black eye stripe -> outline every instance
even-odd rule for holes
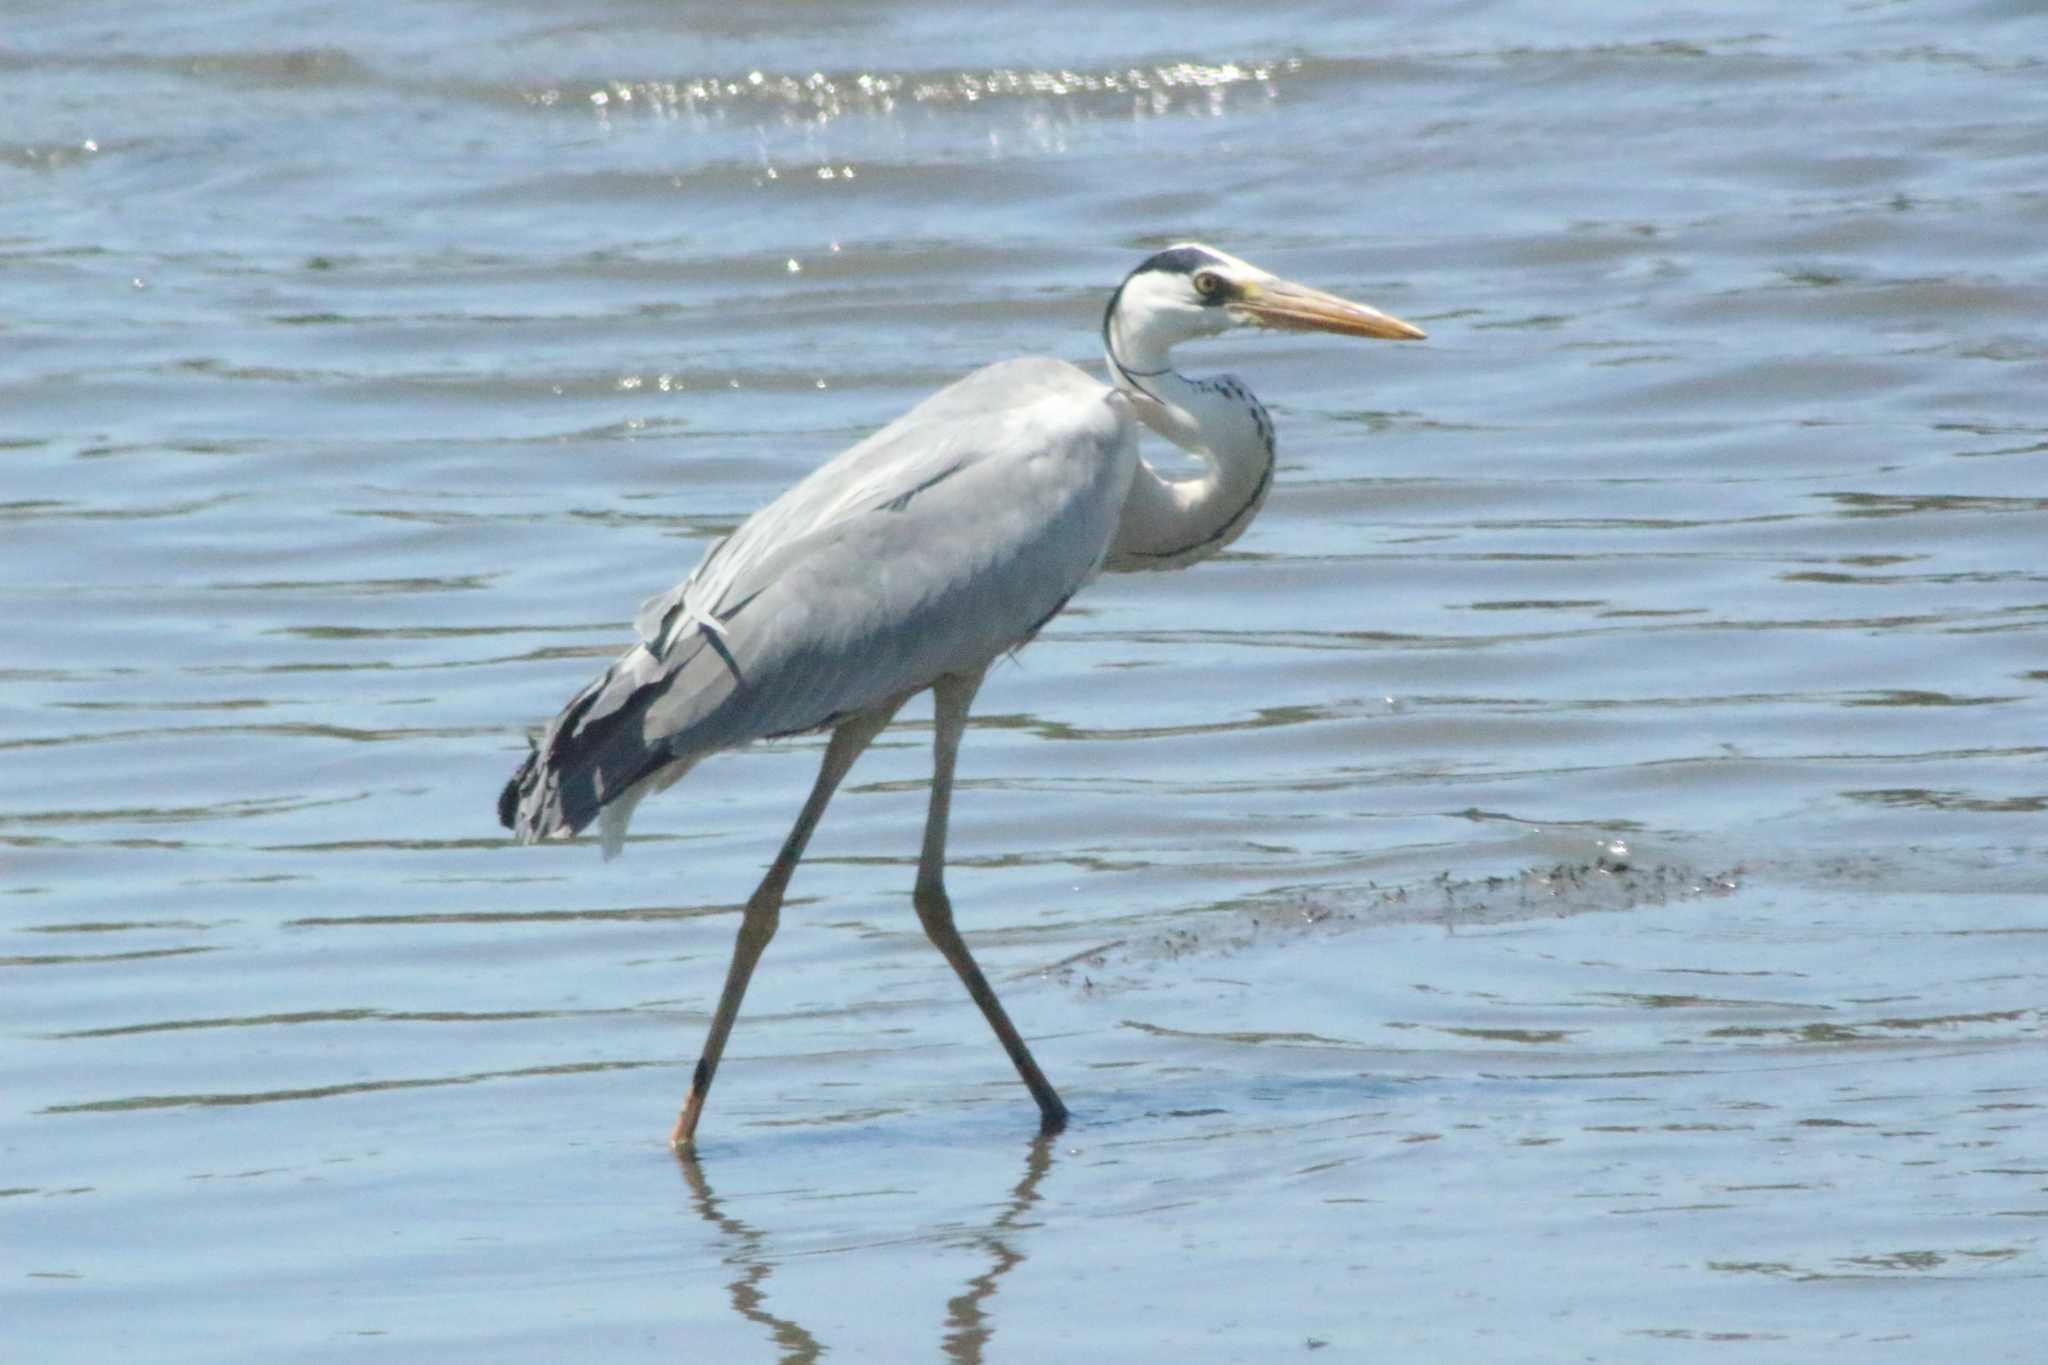
[[[1184,246],[1159,252],[1141,262],[1133,274],[1151,272],[1192,274],[1205,267],[1222,264],[1213,254],[1197,247]]]

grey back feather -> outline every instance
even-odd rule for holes
[[[810,475],[712,547],[687,581],[643,604],[634,624],[641,641],[564,709],[505,795],[507,822],[525,840],[573,832],[616,801],[619,813],[607,822],[607,846],[623,836],[623,819],[644,789],[705,754],[760,738],[814,730],[928,685],[946,673],[974,671],[1025,641],[1100,569],[1137,461],[1133,423],[1124,398],[1061,360],[1025,359],[986,367],[942,391]]]

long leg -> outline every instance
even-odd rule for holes
[[[957,930],[943,881],[945,850],[955,765],[968,710],[982,678],[979,673],[969,676],[947,676],[935,683],[935,723],[934,766],[929,811],[913,900],[925,932],[957,974],[1008,1053],[1019,1074],[1041,1110],[1042,1131],[1054,1132],[1064,1127],[1068,1116],[1065,1106],[1043,1074]]]
[[[745,907],[724,987],[689,1091],[671,1135],[672,1146],[679,1151],[688,1150],[723,1051],[753,971],[765,947],[776,932],[785,891],[813,831],[841,780],[861,753],[884,728],[901,702],[902,698],[845,721],[833,731],[812,790],[783,846]]]

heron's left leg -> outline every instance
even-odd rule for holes
[[[955,971],[996,1034],[1041,1110],[1043,1132],[1058,1131],[1067,1122],[1067,1109],[1041,1071],[958,932],[943,881],[945,850],[955,765],[969,707],[982,679],[980,672],[970,676],[948,675],[934,685],[935,709],[934,767],[929,812],[913,900],[925,932]]]
[[[756,964],[777,928],[784,895],[814,829],[836,789],[857,758],[881,732],[906,697],[897,697],[870,711],[857,714],[840,723],[832,733],[811,792],[774,862],[745,906],[727,976],[692,1083],[671,1134],[671,1146],[678,1152],[688,1152],[722,1053]]]

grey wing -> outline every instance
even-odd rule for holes
[[[500,799],[500,817],[525,840],[580,830],[603,808],[674,766],[753,739],[808,731],[922,688],[946,673],[974,671],[1030,638],[1102,565],[1136,462],[1134,430],[1122,398],[1064,362],[1037,360],[990,366],[948,388],[811,475],[715,546],[685,584],[645,604],[636,623],[642,640],[569,704]]]
[[[1048,450],[1116,438],[1101,428],[1112,423],[1119,435],[1128,424],[1125,407],[1108,388],[1066,362],[1045,358],[1028,358],[987,366],[952,384],[807,476],[712,548],[683,584],[644,602],[634,624],[642,640],[661,646],[683,617],[712,621],[734,607],[734,583],[764,559],[803,537],[846,518],[888,503],[912,501],[968,464],[1014,456],[1035,446]]]

